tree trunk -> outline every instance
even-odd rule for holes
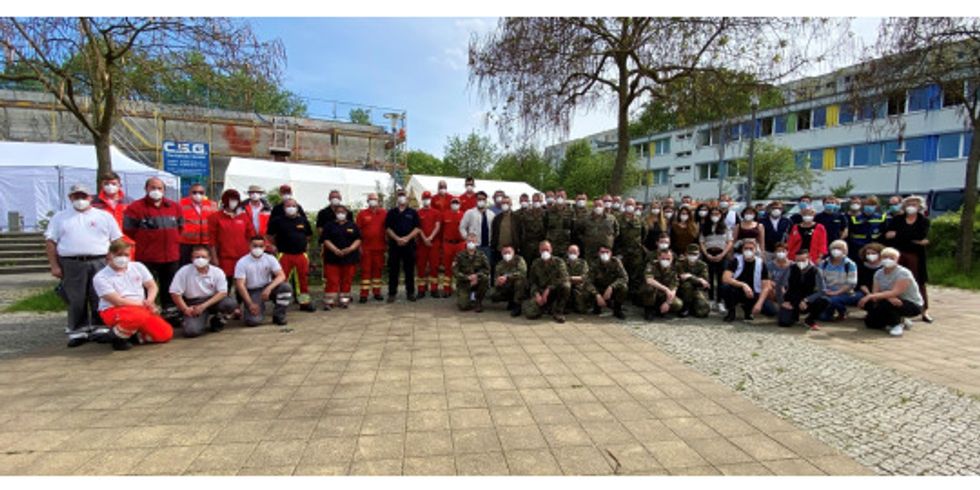
[[[617,150],[615,162],[611,176],[609,193],[615,195],[623,193],[623,189],[625,172],[630,148],[628,112],[628,106],[620,102],[618,112],[617,141]]]
[[[97,181],[103,175],[112,171],[112,165],[110,152],[111,140],[111,132],[105,133],[93,134],[93,138],[97,154],[98,168],[96,176]],[[98,182],[96,182],[96,188],[98,188]]]
[[[960,234],[957,250],[956,261],[958,270],[968,272],[972,270],[973,236],[977,199],[978,167],[980,167],[980,140],[978,136],[980,129],[979,121],[973,120],[972,124],[973,128],[971,150],[967,160],[964,190],[964,198],[960,224]]]

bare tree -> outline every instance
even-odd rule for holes
[[[965,125],[969,127],[973,143],[967,159],[964,183],[964,199],[956,255],[957,267],[967,272],[972,269],[974,220],[977,201],[978,167],[980,163],[980,147],[977,143],[980,132],[980,98],[977,93],[980,86],[980,19],[973,17],[902,17],[885,19],[880,26],[877,43],[857,76],[852,92],[855,103],[861,103],[871,96],[886,96],[929,85],[936,85],[942,88],[946,102],[958,105]],[[905,124],[903,118],[889,118],[890,123]]]
[[[0,80],[33,83],[54,96],[92,136],[98,159],[98,176],[112,169],[110,148],[112,127],[118,120],[120,101],[138,96],[140,82],[152,78],[150,72],[183,70],[196,65],[202,55],[210,67],[219,73],[237,73],[254,74],[277,82],[285,60],[284,49],[279,41],[259,42],[247,24],[222,18],[77,18],[57,17],[11,18],[0,18],[0,41],[4,54],[0,68]]]
[[[750,74],[761,84],[780,79],[823,55],[815,55],[812,48],[829,51],[840,46],[830,35],[847,32],[834,27],[847,25],[846,20],[778,18],[507,18],[500,20],[496,31],[471,41],[469,49],[470,79],[491,102],[502,140],[507,140],[515,135],[567,134],[574,111],[614,102],[617,110],[617,152],[609,190],[616,193],[623,190],[625,168],[629,150],[629,115],[634,103],[646,97],[654,100],[664,98],[666,86],[693,75],[733,70]]]

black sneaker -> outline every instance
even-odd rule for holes
[[[646,321],[650,321],[654,320],[656,316],[656,312],[655,308],[651,307],[645,307],[644,310],[644,320]]]
[[[384,300],[384,297],[380,294],[376,294],[372,297],[377,301],[381,301]]]
[[[560,314],[554,314],[553,317],[556,322],[560,324],[564,324],[566,320],[564,315]]]
[[[323,305],[323,311],[330,311],[332,310],[332,306],[328,303],[324,302]]]
[[[359,304],[363,304],[367,303],[368,299],[367,296],[361,296],[359,300]]]
[[[735,314],[734,309],[729,309],[724,319],[725,322],[733,322],[735,319]]]
[[[592,312],[593,315],[600,315],[601,313],[601,308],[597,305],[593,307]]]
[[[749,313],[745,315],[744,320],[746,322],[753,322],[755,318],[754,317],[751,313]]]
[[[88,338],[84,337],[80,337],[76,338],[72,338],[68,340],[67,345],[68,348],[72,348],[80,346],[88,342]]]
[[[225,320],[218,315],[214,315],[210,320],[210,332],[221,332],[225,327]]]
[[[684,318],[688,317],[690,313],[685,309],[685,310],[680,311],[677,315],[678,318]]]
[[[619,318],[617,319],[623,320],[627,317],[626,316],[621,306],[616,308],[614,308],[613,313],[614,317]]]
[[[285,318],[279,317],[273,317],[273,323],[276,325],[280,326],[284,326],[288,324],[287,320]]]
[[[426,292],[423,288],[423,290],[420,290],[417,295],[417,298],[420,299],[424,298],[426,296]]]
[[[310,312],[314,312],[316,309],[313,303],[311,301],[310,303],[300,304],[299,309],[301,310],[299,311]]]
[[[417,296],[415,295],[409,295],[408,297],[407,295],[407,300],[411,302],[415,302],[417,300]]]
[[[386,303],[394,303],[396,299],[397,298],[393,295],[389,295],[386,300]],[[377,300],[377,297],[376,298]]]
[[[520,316],[522,312],[520,306],[516,306],[510,309],[510,316],[512,317],[516,317]]]

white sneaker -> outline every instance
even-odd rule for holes
[[[903,324],[898,324],[894,326],[889,330],[889,334],[892,336],[903,336],[904,326]]]
[[[905,318],[903,321],[904,329],[906,330],[910,330],[912,329],[914,324],[912,320],[909,318]]]
[[[727,313],[727,309],[724,304],[725,303],[719,302],[717,305],[719,314],[720,313],[723,314]]]

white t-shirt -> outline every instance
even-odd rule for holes
[[[143,284],[148,281],[152,281],[153,277],[146,267],[140,262],[130,262],[125,271],[118,271],[109,266],[105,267],[93,277],[93,286],[100,299],[98,310],[103,311],[114,306],[103,298],[108,294],[115,293],[126,299],[144,300],[146,298]]]
[[[234,272],[235,279],[245,279],[245,284],[247,289],[255,289],[262,288],[271,283],[275,275],[282,269],[279,263],[274,257],[265,252],[261,257],[257,258],[249,254],[241,258],[236,264]]]
[[[178,270],[174,277],[168,293],[175,293],[189,299],[207,299],[220,292],[227,292],[226,276],[221,268],[209,265],[206,273],[201,274],[193,264],[186,264]]]
[[[112,215],[104,211],[90,207],[85,212],[79,212],[73,208],[61,211],[52,217],[45,234],[46,239],[56,242],[58,255],[63,257],[86,256],[103,256],[107,254],[111,242],[117,240],[123,236],[116,221]]]

